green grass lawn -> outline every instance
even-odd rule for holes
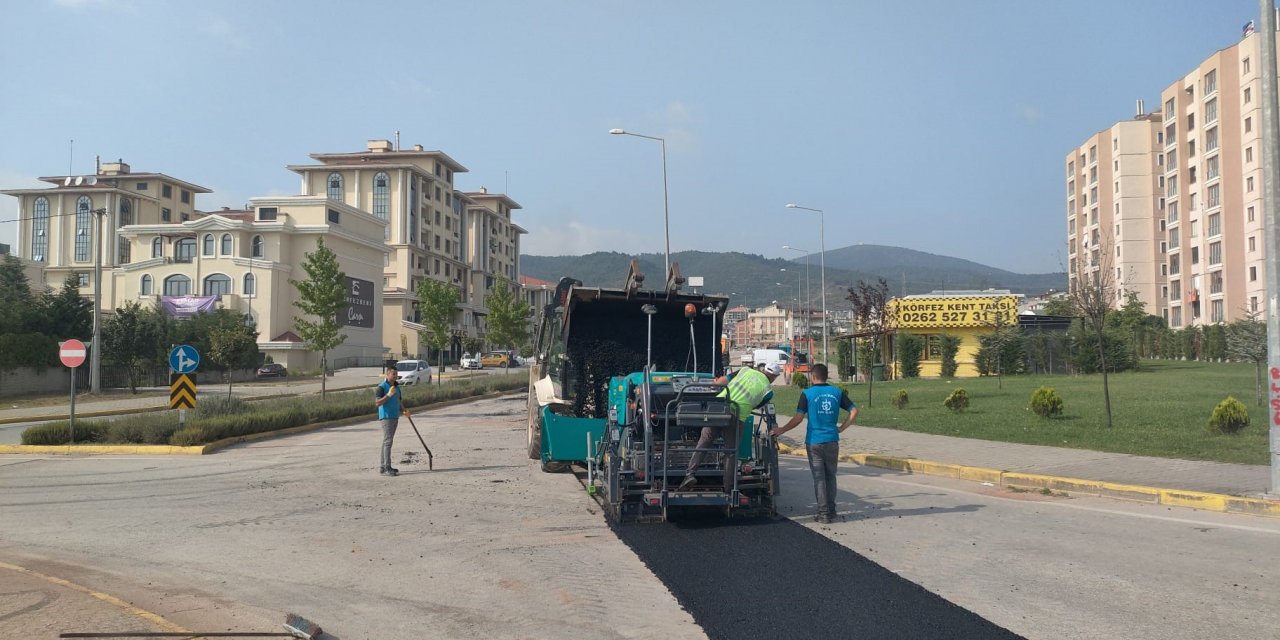
[[[1101,375],[1073,376],[1005,376],[1002,390],[996,378],[894,380],[874,383],[871,403],[868,407],[866,383],[843,385],[860,408],[858,424],[924,433],[1162,457],[1253,464],[1268,464],[1267,412],[1255,400],[1253,364],[1143,360],[1140,371],[1109,375],[1113,427],[1106,428]],[[1250,425],[1237,435],[1215,435],[1205,427],[1215,405],[1230,394],[1250,408]],[[1028,409],[1032,392],[1041,385],[1054,387],[1065,403],[1062,416],[1044,420]],[[799,391],[794,386],[776,389],[774,401],[781,414],[793,413]],[[965,388],[970,398],[970,408],[958,414],[943,407],[943,400],[955,388]],[[889,398],[899,389],[908,390],[910,405],[903,410],[894,409]]]

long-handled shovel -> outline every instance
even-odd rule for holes
[[[406,412],[404,415],[408,418],[410,424],[425,450],[428,456],[429,470],[433,470],[433,454],[425,442],[417,428],[410,414]]]

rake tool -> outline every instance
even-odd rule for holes
[[[426,444],[415,424],[410,413],[405,412],[405,417],[407,417],[411,426],[425,450],[428,456],[429,470],[433,470],[433,455],[430,449]]]

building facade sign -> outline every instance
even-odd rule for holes
[[[161,300],[162,307],[166,314],[175,319],[186,319],[201,313],[212,313],[216,309],[218,296],[163,296]]]
[[[995,325],[1009,326],[1017,324],[1017,296],[1003,296],[945,297],[913,297],[890,302],[897,317],[894,325],[899,328],[989,327]]]
[[[346,291],[345,291],[347,307],[339,312],[338,325],[343,326],[370,328],[374,326],[375,303],[374,298],[375,291],[373,282],[347,276],[345,280]]]

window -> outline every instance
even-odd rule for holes
[[[193,261],[196,253],[196,242],[194,238],[184,238],[179,240],[175,244],[174,257],[176,262],[189,263]]]
[[[1164,110],[1165,120],[1167,121],[1173,118],[1175,113],[1174,108],[1174,99],[1170,97],[1166,102],[1164,106]]]
[[[190,204],[191,200],[191,193],[186,190],[181,190],[180,195],[180,199],[182,203],[186,204]]]
[[[208,296],[213,296],[231,293],[231,278],[223,274],[214,274],[204,278],[203,295]]]
[[[1253,282],[1257,280],[1257,266],[1249,266],[1249,282]]]
[[[1090,147],[1089,154],[1089,161],[1091,164],[1097,162],[1097,149],[1096,145]]]
[[[202,255],[207,257],[214,255],[214,246],[215,244],[213,234],[207,234],[203,237],[202,246]]]
[[[1195,130],[1195,113],[1191,113],[1187,115],[1187,124],[1186,128],[1189,130]]]
[[[227,256],[231,255],[233,247],[232,235],[228,234],[223,234],[221,238],[220,255]]]
[[[1195,184],[1197,181],[1197,167],[1193,166],[1188,169],[1188,184]]]
[[[179,215],[180,222],[185,222],[190,220],[190,214],[186,212],[181,212]]]
[[[172,198],[172,186],[167,184],[162,185],[162,196],[165,198]]]
[[[86,272],[80,272],[76,274],[78,287],[83,288],[89,286],[89,274]]]
[[[1219,294],[1223,292],[1223,271],[1214,271],[1209,274],[1210,284],[1210,294]]]
[[[256,280],[253,274],[249,273],[246,273],[243,279],[242,293],[246,296],[251,296],[256,295]]]
[[[1247,238],[1247,248],[1248,252],[1252,252],[1256,251],[1256,244],[1254,235]]]
[[[1165,136],[1165,145],[1173,145],[1177,142],[1176,131],[1176,124],[1171,124],[1166,127]]]
[[[1173,149],[1168,152],[1168,168],[1175,171],[1177,163],[1177,150]]]
[[[1255,208],[1251,206],[1247,208],[1247,222],[1255,222]]]
[[[333,200],[342,201],[344,196],[343,189],[343,182],[341,174],[335,172],[330,174],[327,179],[327,198]]]
[[[1188,154],[1189,158],[1195,156],[1196,152],[1196,140],[1192,139],[1188,141]]]
[[[389,176],[384,172],[378,172],[373,179],[373,214],[377,217],[384,220],[388,219],[389,199]]]
[[[1178,249],[1180,246],[1180,235],[1178,229],[1174,228],[1169,230],[1168,245],[1168,249]]]
[[[1207,130],[1205,134],[1205,147],[1204,149],[1206,153],[1216,150],[1219,146],[1219,141],[1218,128],[1214,126],[1214,128]],[[1191,149],[1190,153],[1194,156],[1194,141],[1190,141]]]
[[[167,208],[161,208],[161,222],[171,222],[172,218],[172,214],[171,209]]]
[[[1090,170],[1090,184],[1093,184],[1097,182],[1098,176],[1097,167],[1093,166]]]
[[[151,258],[159,258],[163,257],[164,245],[163,238],[157,237],[152,240],[152,251]]]
[[[1245,158],[1246,162],[1253,162],[1253,147],[1247,147],[1245,151]]]
[[[82,196],[77,200],[75,219],[75,261],[85,262],[90,259],[91,207],[91,199],[87,196]]]
[[[139,182],[135,184],[135,190],[140,191],[146,191],[148,188],[148,183],[144,182]]]
[[[1182,326],[1182,311],[1181,307],[1173,307],[1172,312],[1171,327],[1178,328]]]
[[[1193,219],[1190,223],[1190,237],[1198,237],[1198,221]]]
[[[260,235],[255,235],[251,242],[251,257],[256,258],[260,258],[264,257],[264,238]]]
[[[1251,124],[1252,120],[1251,117],[1246,117],[1244,121],[1244,133],[1249,133],[1253,130]]]
[[[334,224],[340,224],[340,214],[337,210],[331,209],[327,209],[327,218],[329,223]]]
[[[1194,247],[1194,245],[1191,249],[1191,264],[1194,265],[1199,264],[1199,247]]]
[[[153,280],[151,275],[143,275],[140,282],[140,295],[152,295],[153,287]]]
[[[258,221],[274,221],[278,219],[278,207],[260,207],[258,210]]]
[[[1179,221],[1178,212],[1178,202],[1171,202],[1167,204],[1168,218],[1169,224],[1174,224]]]
[[[1166,197],[1175,197],[1178,193],[1178,183],[1177,174],[1167,177],[1169,178],[1165,181],[1166,191]]]
[[[1206,161],[1206,180],[1211,180],[1220,176],[1220,166],[1219,157],[1216,155]]]
[[[1221,213],[1215,213],[1208,216],[1207,225],[1207,231],[1209,236],[1221,235]]]
[[[1250,312],[1258,312],[1258,300],[1256,296],[1250,296]]]
[[[1203,93],[1207,96],[1213,93],[1217,90],[1216,74],[1216,70],[1211,70],[1205,75],[1204,82],[1204,89]]]
[[[1220,195],[1220,185],[1216,184],[1212,184],[1206,190],[1206,208],[1212,208],[1217,207],[1221,204]],[[1212,221],[1213,216],[1209,217]],[[1214,235],[1211,231],[1210,235]]]
[[[1216,242],[1210,243],[1208,254],[1208,264],[1213,265],[1222,264],[1222,242]]]
[[[49,219],[49,203],[46,197],[38,197],[34,202],[32,212],[33,221],[32,228],[31,257],[33,261],[40,262],[47,261]]]
[[[1242,60],[1242,74],[1248,74],[1250,71],[1250,58],[1247,57]]]
[[[1223,300],[1213,300],[1210,302],[1211,310],[1211,322],[1224,322],[1224,304]]]
[[[1169,265],[1169,275],[1178,275],[1180,272],[1180,256],[1176,254],[1170,256]]]
[[[1173,299],[1181,299],[1181,280],[1174,280],[1170,282],[1170,297]]]
[[[190,295],[190,279],[184,275],[173,275],[166,278],[163,283],[163,295],[168,296],[179,296]]]
[[[1205,116],[1204,120],[1206,125],[1216,122],[1218,118],[1218,103],[1216,98],[1209,100],[1205,105]]]

